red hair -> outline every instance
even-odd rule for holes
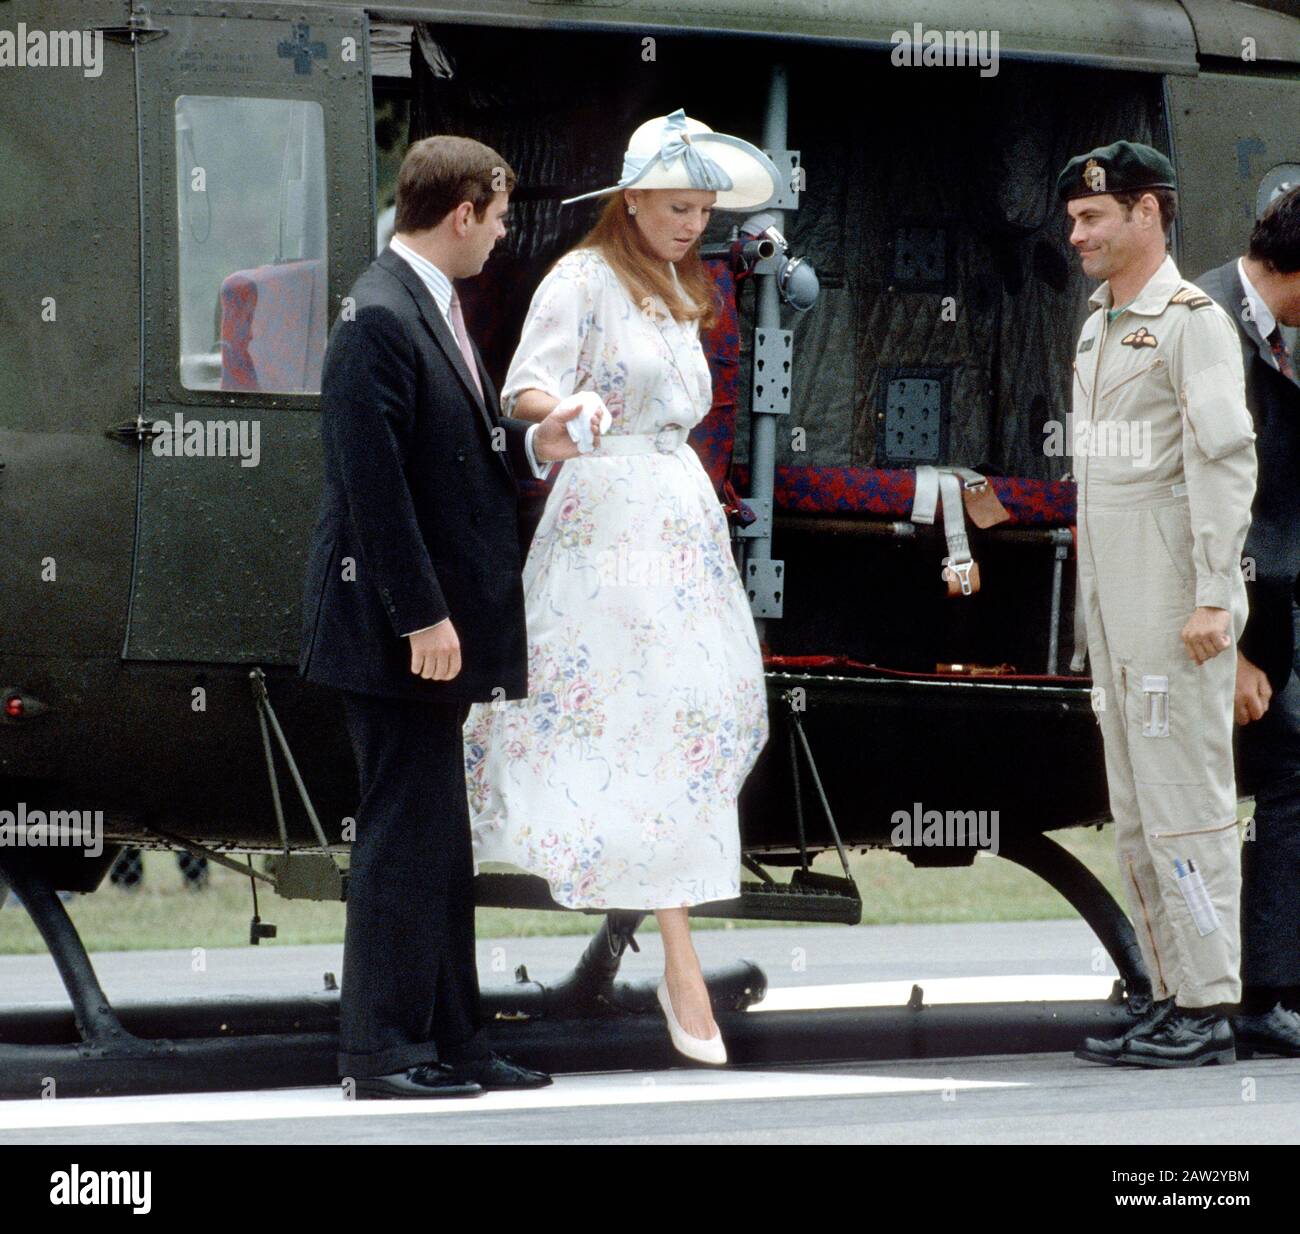
[[[682,296],[663,265],[646,248],[635,223],[627,211],[623,196],[621,192],[612,195],[593,227],[574,248],[596,248],[605,258],[638,306],[657,294],[678,322],[697,320],[702,334],[717,321],[714,284],[706,272],[699,251],[698,239],[676,264],[678,281],[689,300]]]

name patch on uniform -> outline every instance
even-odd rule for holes
[[[1148,347],[1155,348],[1158,344],[1158,339],[1148,331],[1144,326],[1125,336],[1121,341],[1121,345],[1127,345],[1136,348]]]
[[[1094,335],[1083,340],[1080,344],[1077,350],[1077,354],[1081,354],[1090,350],[1094,343],[1096,336]]]

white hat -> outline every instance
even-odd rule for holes
[[[749,209],[764,204],[777,194],[780,174],[770,159],[759,149],[743,139],[713,131],[709,126],[690,118],[680,108],[669,115],[657,117],[642,124],[634,131],[625,154],[621,176],[617,184],[563,200],[562,205],[610,194],[629,188],[662,189],[671,188],[716,191],[715,209]]]

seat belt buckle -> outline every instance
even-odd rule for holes
[[[944,557],[943,562],[942,578],[948,585],[948,595],[971,596],[979,587],[979,578],[977,562],[969,558],[957,561],[950,557]]]

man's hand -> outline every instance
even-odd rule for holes
[[[534,452],[540,462],[557,461],[580,456],[577,444],[570,437],[565,423],[580,414],[582,409],[576,406],[562,411],[553,410],[541,421],[533,441]],[[599,447],[601,412],[599,408],[590,413],[594,448]]]
[[[1227,610],[1219,608],[1197,607],[1181,631],[1181,636],[1190,657],[1200,666],[1231,646],[1232,640],[1228,633],[1230,614]]]
[[[1243,725],[1261,719],[1269,707],[1272,691],[1267,675],[1238,650],[1237,655],[1236,682],[1234,700],[1234,713],[1236,724]]]
[[[411,648],[411,671],[418,676],[430,680],[448,680],[457,676],[461,668],[460,642],[449,618],[430,628],[408,635]]]

